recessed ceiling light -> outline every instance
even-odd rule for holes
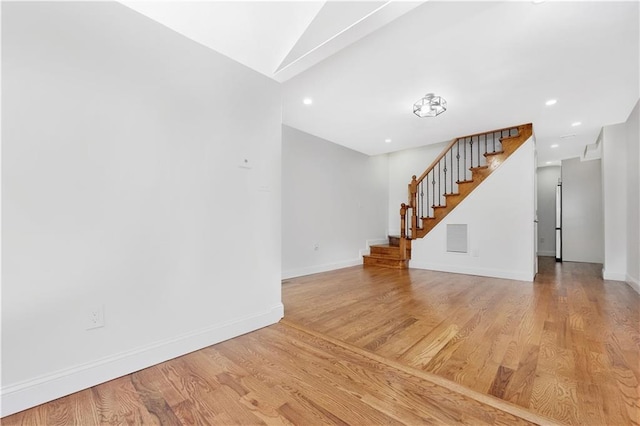
[[[556,148],[560,145],[556,144],[553,144],[552,143],[551,148]]]
[[[580,126],[582,123],[578,121],[576,122],[574,122],[570,125],[572,125],[572,127]]]
[[[537,5],[545,2],[547,0],[532,0],[532,3],[535,5]]]
[[[306,105],[310,105],[314,102],[313,101],[311,98],[304,98],[303,101],[304,104]]]
[[[552,164],[552,161],[547,161],[546,164]]]
[[[550,99],[545,102],[546,105],[549,106],[553,105],[557,103],[557,100],[555,99]]]
[[[392,139],[388,138],[383,141],[386,143],[391,143],[392,141]]]

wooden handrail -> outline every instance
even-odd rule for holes
[[[496,133],[511,129],[518,128],[519,129],[524,127],[525,126],[530,126],[533,124],[531,123],[526,123],[524,124],[516,125],[498,129],[487,131],[477,133],[456,138],[457,139],[461,139],[473,137],[482,135]]]
[[[416,178],[417,183],[422,182],[427,175],[442,159],[446,154],[454,145],[458,140],[463,139],[470,138],[487,134],[491,134],[500,132],[516,128],[520,129],[524,126],[531,125],[531,123],[528,123],[515,126],[511,126],[499,129],[487,131],[459,137],[454,138],[434,161],[427,168],[419,178]]]

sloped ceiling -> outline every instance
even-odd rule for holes
[[[175,30],[266,75],[283,83],[283,123],[369,155],[451,140],[459,136],[533,121],[537,139],[539,164],[582,155],[586,145],[594,143],[602,126],[625,121],[639,97],[639,2],[444,2],[134,2],[125,4]],[[450,107],[437,118],[418,118],[412,114],[412,104],[429,91],[445,97]],[[557,99],[556,105],[545,106],[548,99]],[[302,104],[305,97],[314,100],[311,105]]]
[[[121,1],[121,3],[156,21],[273,79],[282,82],[305,70],[419,5],[422,2],[360,1],[140,1]]]

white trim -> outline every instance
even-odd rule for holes
[[[389,241],[387,237],[383,239],[378,239],[366,240],[366,247],[365,249],[361,249],[359,252],[360,257],[371,254],[370,253],[370,247],[371,245],[384,244],[388,244]]]
[[[639,294],[640,294],[640,284],[639,280],[634,278],[629,275],[626,275],[626,280],[625,280],[628,285]]]
[[[325,264],[311,266],[282,271],[282,280],[319,273],[331,271],[344,268],[363,264],[362,256],[370,254],[369,246],[377,244],[387,244],[389,240],[386,238],[379,238],[375,239],[366,240],[366,249],[359,249],[359,256],[357,259],[353,259]]]
[[[450,265],[433,264],[410,261],[410,267],[412,268],[454,273],[507,279],[521,281],[533,282],[534,276],[532,272],[515,271],[480,268],[454,266]]]
[[[87,363],[61,370],[12,385],[2,387],[0,394],[2,402],[0,418],[105,382],[183,355],[278,322],[284,315],[284,306],[280,303],[266,311],[211,326],[135,349],[113,355]]]
[[[544,251],[540,250],[542,251],[538,251],[537,255],[539,256],[550,257],[554,257],[556,256],[556,252],[554,251]]]
[[[282,280],[308,275],[335,270],[358,265],[362,265],[363,261],[361,257],[358,258],[339,262],[325,264],[293,269],[294,270],[282,271]]]
[[[608,271],[603,268],[602,272],[604,281],[605,280],[624,281],[626,280],[626,275],[624,272],[620,272]]]

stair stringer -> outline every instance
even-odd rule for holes
[[[425,269],[528,281],[532,281],[534,276],[534,248],[535,186],[535,140],[533,135],[517,149],[476,188],[423,237],[412,241],[411,268]],[[468,224],[468,253],[450,253],[446,251],[446,224]]]

